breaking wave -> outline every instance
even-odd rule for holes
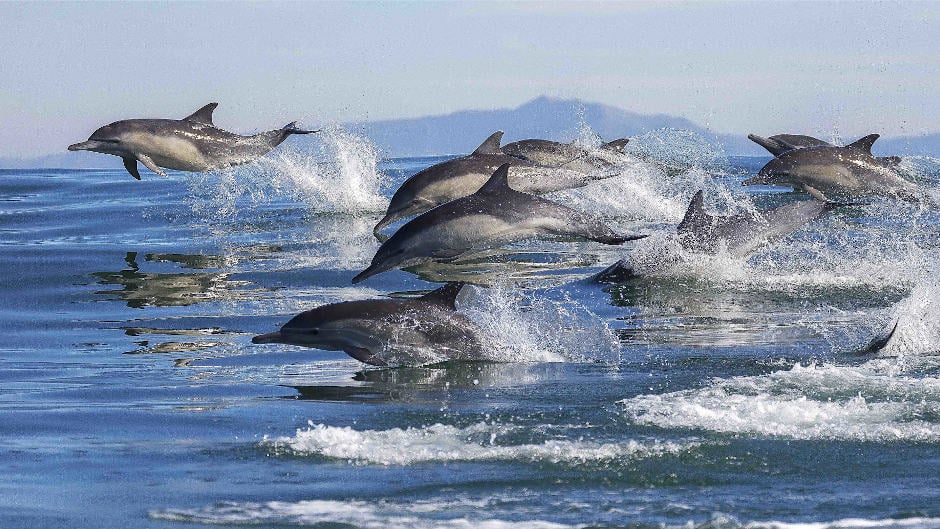
[[[264,440],[263,444],[276,453],[286,452],[295,455],[316,456],[349,461],[357,464],[404,465],[432,462],[469,461],[507,461],[540,462],[565,465],[581,465],[592,462],[627,461],[684,453],[698,446],[696,442],[678,443],[658,440],[642,441],[631,440],[613,443],[604,443],[579,440],[551,439],[531,444],[512,444],[502,439],[520,428],[501,424],[480,423],[463,428],[439,424],[418,428],[361,431],[346,427],[334,427],[310,422],[307,429],[298,429],[295,436]]]
[[[768,375],[717,379],[705,387],[656,395],[644,395],[620,401],[625,414],[635,422],[659,427],[704,430],[728,434],[822,440],[937,442],[940,438],[940,378],[891,376],[869,365],[854,367],[811,364],[805,367],[800,365]]]

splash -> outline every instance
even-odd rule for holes
[[[310,211],[356,215],[384,211],[388,203],[382,193],[390,180],[377,168],[380,158],[378,148],[366,138],[346,131],[336,124],[323,128],[315,140],[306,142],[304,148],[283,145],[270,154],[253,163],[217,172],[191,174],[189,182],[193,195],[193,207],[197,214],[209,221],[234,216],[243,211],[255,211],[280,204],[285,200],[304,203]]]
[[[620,358],[620,343],[605,321],[564,293],[562,300],[553,300],[543,295],[532,293],[524,295],[518,291],[505,285],[498,285],[487,290],[473,289],[474,296],[466,303],[461,305],[461,310],[482,329],[486,344],[493,353],[493,361],[514,362],[598,361],[616,364]]]
[[[531,444],[515,444],[501,440],[520,428],[501,424],[480,423],[463,428],[439,424],[418,428],[358,431],[348,427],[333,427],[309,422],[309,429],[298,429],[295,436],[262,441],[264,445],[270,447],[276,454],[285,451],[294,455],[312,455],[350,461],[358,464],[403,465],[431,462],[472,461],[513,461],[536,462],[576,466],[592,462],[603,462],[645,459],[686,452],[698,446],[697,442],[678,443],[655,440],[645,441],[630,440],[612,443],[551,439]]]
[[[663,167],[666,171],[674,176],[693,168],[703,169],[713,173],[727,172],[729,165],[727,156],[720,148],[712,144],[699,134],[689,130],[670,128],[664,128],[633,137],[627,147],[629,152],[643,159],[654,161]]]
[[[895,330],[883,349],[878,354],[883,357],[893,357],[895,361],[888,363],[877,360],[873,361],[898,374],[913,370],[917,370],[936,365],[940,358],[923,358],[940,354],[940,280],[935,273],[929,272],[915,285],[910,295],[895,305],[890,312],[889,322],[887,326]]]
[[[627,416],[637,423],[669,428],[699,429],[723,433],[814,440],[937,442],[940,438],[940,379],[892,376],[866,366],[856,367],[813,365],[805,367],[799,365],[769,375],[716,379],[706,387],[656,395],[644,395],[620,401]]]

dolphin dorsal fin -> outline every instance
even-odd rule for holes
[[[705,211],[704,206],[703,191],[699,190],[693,197],[683,219],[677,227],[679,233],[693,229],[695,227],[710,223],[713,217]]]
[[[873,143],[880,137],[879,134],[870,134],[846,146],[846,148],[851,148],[864,151],[870,154]]]
[[[511,163],[505,163],[501,165],[476,193],[479,194],[486,194],[502,192],[508,190],[512,190],[508,182],[508,173]]]
[[[619,138],[602,144],[599,148],[607,150],[622,153],[624,148],[629,142],[629,138]]]
[[[500,145],[503,134],[503,131],[499,130],[488,137],[472,154],[500,154]]]
[[[456,311],[456,299],[465,284],[462,282],[450,282],[442,287],[420,297],[420,300],[437,304]]]
[[[190,121],[214,126],[212,118],[213,111],[218,107],[218,103],[213,102],[206,105],[183,119],[185,121]]]

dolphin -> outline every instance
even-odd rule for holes
[[[760,248],[783,239],[824,214],[838,207],[860,205],[851,203],[833,202],[818,194],[814,194],[814,200],[801,200],[760,212],[723,216],[713,216],[705,211],[703,191],[699,190],[693,197],[683,219],[677,227],[678,240],[681,247],[689,252],[713,255],[724,249],[733,256],[744,259]],[[621,260],[596,275],[594,279],[601,282],[621,282],[636,275],[627,260]]]
[[[400,268],[432,261],[449,262],[471,252],[494,248],[540,234],[567,235],[614,245],[641,238],[646,235],[619,235],[598,219],[536,196],[513,189],[509,182],[510,163],[500,166],[478,191],[472,194],[441,205],[409,221],[380,246],[369,267],[353,278],[352,282],[357,283],[373,275],[395,268]]]
[[[880,159],[873,156],[871,152],[872,144],[879,138],[879,134],[870,134],[845,147],[831,146],[804,147],[785,151],[762,167],[756,176],[743,181],[743,185],[759,184],[791,187],[808,191],[815,190],[826,195],[855,197],[877,195],[892,195],[907,199],[914,199],[919,191],[917,186],[901,177],[895,169],[896,164],[894,158]]]
[[[353,358],[370,365],[385,366],[391,363],[416,365],[451,360],[477,360],[483,357],[482,333],[474,323],[456,311],[456,299],[464,283],[450,283],[416,299],[372,299],[329,304],[301,313],[290,320],[278,331],[253,337],[252,342],[256,344],[281,343],[327,350],[343,351]]]
[[[801,148],[814,147],[837,147],[837,146],[825,141],[810,136],[789,134],[781,134],[772,136],[765,138],[752,134],[748,134],[748,138],[763,147],[776,157],[788,151]],[[877,159],[890,165],[897,165],[903,160],[896,156],[888,156],[886,157],[877,157]]]
[[[290,123],[281,128],[249,136],[242,136],[217,128],[212,121],[212,114],[219,103],[209,103],[192,114],[180,120],[164,119],[132,119],[118,121],[97,129],[86,141],[70,145],[68,151],[80,151],[85,150],[118,156],[124,160],[124,166],[133,177],[140,180],[137,164],[138,160],[153,172],[165,176],[164,168],[196,172],[223,168],[252,162],[269,152],[292,134],[311,134],[319,131],[303,130],[296,127],[296,122]]]
[[[590,174],[602,170],[624,164],[623,149],[629,141],[626,137],[601,144],[597,149],[588,148],[574,143],[562,143],[541,139],[530,139],[522,140],[505,145],[501,148],[502,152],[509,155],[529,159],[544,166],[560,167]]]
[[[510,179],[514,189],[528,193],[541,194],[566,189],[581,187],[595,180],[610,177],[614,174],[588,174],[567,169],[546,167],[526,158],[522,158],[503,153],[500,148],[503,131],[496,131],[469,155],[440,163],[425,169],[408,178],[392,196],[385,217],[378,222],[374,228],[376,234],[395,221],[422,213],[449,201],[469,195],[479,189],[484,184],[497,168],[511,162]]]

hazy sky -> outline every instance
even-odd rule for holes
[[[940,86],[940,2],[837,3],[737,3],[308,3],[0,3],[0,156],[26,157],[63,151],[69,143],[82,140],[103,123],[130,117],[182,117],[209,101],[220,101],[216,123],[240,133],[278,127],[295,118],[312,127],[327,121],[356,121],[444,113],[463,109],[514,107],[542,94],[605,103],[641,113],[667,113],[687,117],[718,132],[839,132],[849,137],[876,131],[888,136],[940,131],[936,89]]]

